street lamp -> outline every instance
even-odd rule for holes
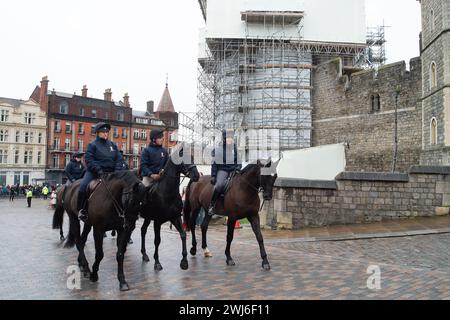
[[[392,172],[395,172],[396,168],[398,153],[398,100],[401,90],[400,86],[398,85],[396,86],[395,99],[395,112],[394,131],[394,152],[393,157]]]

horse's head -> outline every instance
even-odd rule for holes
[[[137,171],[127,171],[130,172],[126,174],[126,179],[124,179],[126,186],[122,194],[122,206],[127,213],[137,216],[140,211],[142,206],[146,205],[147,201],[147,197],[150,187],[146,187],[138,178]]]
[[[194,163],[193,156],[190,152],[187,156],[184,151],[185,147],[184,143],[174,149],[172,154],[170,158],[170,162],[175,166],[177,176],[181,173],[185,175],[195,182],[199,180],[200,175],[197,169],[196,165],[192,164]]]
[[[272,162],[271,158],[266,164],[258,160],[258,164],[261,168],[260,183],[260,187],[263,193],[263,199],[268,201],[272,199],[273,195],[273,187],[275,182],[277,178],[276,168],[281,159],[276,162]]]

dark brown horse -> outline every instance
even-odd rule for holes
[[[236,221],[244,218],[248,219],[256,236],[260,249],[262,260],[262,267],[268,271],[270,267],[267,257],[260,228],[260,220],[259,216],[260,206],[259,190],[262,189],[264,200],[270,200],[272,196],[273,185],[277,177],[275,170],[267,168],[276,168],[278,162],[274,164],[270,161],[265,165],[258,160],[256,164],[249,164],[242,171],[237,173],[232,180],[231,185],[224,198],[217,201],[216,208],[216,213],[220,215],[228,216],[227,231],[227,244],[225,252],[227,265],[231,266],[235,265],[230,253],[230,248],[233,238]],[[192,234],[192,247],[190,251],[191,255],[196,255],[197,245],[195,234],[195,222],[201,207],[207,212],[212,197],[213,187],[210,182],[212,176],[202,176],[198,182],[194,182],[189,184],[187,189],[185,202],[183,211],[185,222],[190,229]],[[202,247],[206,258],[212,256],[207,246],[206,235],[208,227],[211,217],[206,214],[201,226],[202,236]]]
[[[182,226],[182,221],[181,217],[183,206],[182,200],[179,192],[180,180],[180,174],[184,174],[193,181],[198,181],[199,177],[199,173],[195,165],[190,165],[187,163],[192,163],[192,158],[186,163],[183,161],[173,161],[173,156],[178,154],[183,158],[183,145],[179,149],[175,149],[165,166],[161,180],[155,183],[149,192],[145,207],[140,212],[141,217],[145,219],[141,229],[141,250],[143,261],[148,262],[149,258],[146,252],[145,241],[148,226],[153,219],[154,225],[154,239],[155,251],[153,256],[155,260],[154,269],[159,270],[163,269],[159,259],[158,249],[161,242],[161,238],[160,233],[162,224],[169,221],[176,228],[180,235],[182,242],[182,259],[180,265],[181,269],[186,270],[188,266],[186,242],[186,233]]]
[[[61,228],[64,211],[68,213],[70,225],[68,237],[64,247],[70,247],[76,246],[79,252],[78,261],[81,270],[85,275],[90,273],[90,280],[94,282],[98,281],[99,264],[103,258],[103,238],[105,232],[114,229],[118,231],[117,244],[118,278],[121,291],[129,290],[123,271],[123,263],[127,242],[134,228],[141,206],[145,201],[148,190],[139,180],[136,172],[130,171],[119,171],[103,177],[98,185],[94,187],[95,182],[91,184],[92,191],[88,201],[88,220],[84,227],[82,235],[80,235],[80,224],[76,208],[77,196],[81,179],[66,187],[63,199],[58,199],[53,219],[53,229]],[[93,226],[94,231],[95,249],[95,261],[91,272],[84,252],[84,248],[89,232]]]

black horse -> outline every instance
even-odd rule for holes
[[[247,218],[251,225],[258,242],[262,259],[262,267],[268,271],[270,267],[267,257],[260,228],[260,220],[259,216],[260,204],[259,192],[262,188],[264,200],[271,200],[274,182],[277,178],[276,170],[272,170],[278,165],[278,161],[272,165],[271,160],[264,164],[258,160],[256,164],[249,164],[240,172],[236,173],[232,180],[228,191],[225,195],[223,200],[217,202],[216,207],[216,213],[220,215],[228,216],[227,231],[227,244],[225,252],[227,265],[231,266],[235,265],[230,253],[230,249],[233,238],[236,221],[240,219]],[[197,182],[189,183],[186,193],[186,198],[183,211],[184,213],[184,221],[191,231],[192,235],[192,247],[190,251],[191,255],[196,255],[197,249],[197,244],[195,234],[195,222],[201,207],[207,212],[212,197],[213,187],[210,182],[212,176],[204,176]],[[207,246],[206,235],[211,217],[206,214],[201,227],[202,235],[202,246],[205,257],[211,257],[212,255]]]
[[[182,173],[191,179],[191,181],[198,181],[199,174],[196,166],[187,164],[183,161],[176,161],[178,164],[173,161],[173,156],[176,155],[183,157],[183,146],[174,151],[165,165],[161,180],[153,184],[148,194],[146,205],[140,212],[141,217],[145,219],[141,229],[141,250],[143,261],[149,262],[150,260],[146,252],[145,243],[145,238],[149,224],[153,219],[154,223],[154,239],[155,249],[154,256],[155,262],[154,269],[159,271],[163,269],[159,259],[158,249],[161,242],[161,238],[160,233],[162,224],[169,221],[174,225],[180,235],[182,242],[182,259],[180,265],[181,269],[185,270],[188,269],[186,242],[186,234],[182,226],[182,221],[181,217],[183,205],[179,191],[180,181],[180,174]],[[193,163],[191,158],[189,163]]]
[[[67,187],[63,199],[57,203],[53,219],[53,229],[61,228],[64,212],[68,213],[70,225],[69,232],[65,246],[70,248],[76,245],[79,252],[78,261],[81,270],[85,275],[90,273],[90,280],[94,282],[98,281],[99,264],[103,258],[103,239],[105,232],[113,229],[117,230],[117,246],[118,278],[121,291],[129,290],[123,271],[123,263],[128,239],[134,229],[140,208],[145,202],[148,190],[138,178],[137,172],[132,171],[119,171],[103,177],[98,185],[94,186],[96,182],[92,182],[90,186],[92,190],[88,202],[88,220],[84,225],[83,232],[80,236],[80,224],[76,208],[77,196],[80,184],[80,179]],[[89,233],[92,227],[94,228],[95,251],[95,262],[91,273],[84,252],[84,247]]]

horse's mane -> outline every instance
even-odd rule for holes
[[[116,171],[108,175],[106,179],[108,181],[113,181],[111,180],[117,179],[124,180],[127,185],[132,185],[137,182],[141,180],[138,179],[138,171],[136,170],[123,170],[119,171]]]
[[[249,172],[260,167],[256,164],[250,163],[252,164],[249,164],[240,171],[241,174],[245,174]]]

